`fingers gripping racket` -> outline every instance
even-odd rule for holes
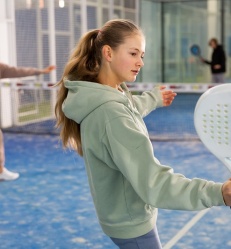
[[[201,95],[196,105],[194,113],[194,122],[197,133],[199,137],[208,150],[214,154],[229,170],[231,173],[231,84],[223,84],[211,88]]]

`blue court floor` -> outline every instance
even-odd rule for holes
[[[26,135],[10,133],[5,133],[6,165],[9,169],[20,173],[20,179],[10,182],[0,182],[0,249],[91,249],[117,249],[104,234],[99,227],[89,191],[83,160],[72,151],[63,151],[58,136],[38,135]],[[231,210],[226,207],[214,207],[204,214],[198,221],[194,219],[200,212],[194,212],[159,210],[158,227],[161,240],[164,248],[184,249],[199,248],[222,249],[231,248]],[[164,164],[172,166],[176,172],[182,173],[190,178],[198,177],[221,182],[230,177],[228,170],[198,141],[154,142],[155,156]],[[167,247],[169,242],[180,230],[180,235],[171,246]],[[185,226],[189,221],[193,221],[191,228],[187,230]]]

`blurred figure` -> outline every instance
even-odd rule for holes
[[[53,65],[51,65],[43,69],[40,69],[28,67],[16,67],[10,66],[6,64],[2,63],[0,63],[0,79],[5,78],[14,78],[32,76],[42,74],[47,74],[49,73],[57,67]]]
[[[5,78],[13,78],[30,76],[49,73],[57,67],[53,65],[51,65],[43,69],[39,69],[28,67],[13,67],[3,63],[0,63],[0,79]],[[20,174],[12,172],[6,169],[5,164],[5,157],[4,142],[3,135],[1,129],[0,130],[0,181],[9,180],[14,180],[18,178]]]
[[[226,62],[226,57],[225,52],[222,46],[223,45],[218,44],[218,40],[216,38],[212,38],[209,42],[209,46],[213,49],[212,58],[211,56],[211,61],[205,60],[206,59],[202,58],[201,59],[202,62],[207,64],[210,65],[211,69],[212,79],[212,83],[225,83]]]

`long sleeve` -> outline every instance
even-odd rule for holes
[[[11,78],[24,77],[29,76],[38,75],[42,73],[42,71],[35,68],[25,67],[18,67],[8,66],[7,64],[1,63],[0,64],[0,79],[5,78]]]
[[[103,141],[109,150],[110,155],[113,161],[123,175],[132,186],[141,199],[146,203],[157,208],[185,210],[199,210],[214,206],[225,205],[223,199],[221,190],[222,184],[195,178],[196,179],[189,179],[182,175],[174,173],[172,168],[160,164],[153,154],[153,148],[149,138],[142,133],[139,128],[129,116],[123,116],[115,119],[111,122],[107,124],[106,131]]]
[[[147,115],[152,111],[157,108],[163,106],[163,102],[161,94],[159,87],[155,87],[150,91],[144,92],[140,95],[134,95],[132,96],[136,107],[142,117],[144,117]]]
[[[212,64],[212,62],[207,60],[204,60],[204,63],[210,65]]]

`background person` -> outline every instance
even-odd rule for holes
[[[0,79],[7,78],[14,78],[30,76],[49,73],[57,67],[52,65],[51,65],[43,69],[40,69],[28,67],[15,67],[2,63],[0,63]],[[4,141],[2,132],[0,129],[0,181],[7,180],[14,180],[18,178],[20,174],[13,172],[9,171],[5,166],[5,160]]]
[[[218,40],[216,38],[212,38],[209,42],[209,47],[210,45],[213,50],[211,60],[212,61],[205,60],[207,59],[201,58],[201,60],[202,62],[207,64],[210,65],[212,77],[212,83],[225,83],[226,62],[226,57],[225,52],[222,46],[223,45],[218,44]]]

